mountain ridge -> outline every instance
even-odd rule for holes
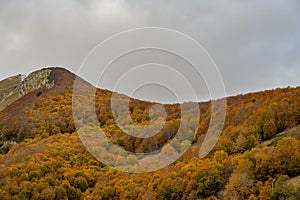
[[[71,80],[72,84],[76,78],[80,79],[83,83],[96,88],[95,86],[91,85],[88,81],[84,80],[80,77],[78,77],[75,73],[70,71],[66,68],[59,66],[61,67],[57,67],[53,66],[53,67],[48,66],[50,67],[45,67],[31,72],[27,75],[21,74],[16,75],[0,80],[0,86],[3,87],[2,83],[9,82],[11,78],[12,79],[19,79],[21,80],[17,82],[24,82],[24,79],[29,78],[43,71],[47,71],[51,73],[47,74],[50,76],[46,79],[41,80],[53,83],[46,89],[49,89],[54,86],[54,78],[55,76],[58,82],[59,79],[59,82],[64,82],[62,79],[66,76],[67,82]],[[258,93],[271,91],[279,89],[294,88],[300,87],[300,86],[285,86],[287,87],[283,87],[269,88],[264,90],[256,91],[250,91],[245,93],[241,93],[209,100],[201,100],[194,103],[199,103],[211,101],[215,101],[226,98],[229,98],[248,95],[250,94],[254,94]],[[157,101],[150,101],[146,99],[140,99],[134,98],[128,95],[129,94],[124,94],[117,91],[113,91],[107,88],[99,88],[97,89],[108,91],[129,97],[129,98],[138,100],[148,102],[163,104],[179,104],[191,102],[195,101],[177,102],[169,103],[165,103]],[[27,91],[18,91],[22,94],[19,98],[32,91],[37,90],[46,85],[42,82],[41,81],[37,81],[38,86],[34,87],[31,90]],[[17,84],[19,87],[17,88],[23,88]],[[1,94],[0,92],[0,97],[3,98]],[[67,84],[68,87],[71,84]],[[14,84],[13,86],[10,87],[14,87]],[[49,75],[52,74],[51,76]]]

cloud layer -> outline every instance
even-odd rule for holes
[[[75,73],[85,57],[93,47],[113,34],[129,29],[146,26],[164,27],[180,31],[191,36],[206,48],[218,66],[223,78],[228,95],[279,87],[300,85],[300,59],[299,55],[300,49],[300,4],[298,0],[270,0],[262,1],[258,0],[244,1],[240,0],[226,1],[204,1],[198,0],[182,1],[178,0],[170,1],[150,1],[144,0],[134,1],[126,0],[57,1],[35,0],[21,1],[14,0],[10,1],[0,1],[0,66],[1,72],[0,79],[19,73],[27,73],[45,66],[65,66]],[[149,99],[152,95],[154,100],[166,101],[162,97],[163,91],[155,93],[155,89],[149,93],[141,92],[137,97]],[[85,78],[89,79],[88,73]]]

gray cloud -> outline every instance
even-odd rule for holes
[[[58,1],[33,0],[23,1],[12,0],[10,1],[0,1],[0,66],[1,72],[0,79],[19,73],[27,73],[45,66],[64,66],[76,73],[84,58],[95,45],[112,35],[124,30],[146,26],[153,26],[164,27],[178,30],[191,36],[206,48],[218,66],[222,75],[228,95],[260,90],[270,88],[300,85],[300,59],[299,55],[300,49],[300,24],[299,0],[270,0],[262,1],[258,0],[244,1],[240,0],[226,1],[206,1],[198,0],[182,1],[178,0],[170,1],[149,1],[145,0],[135,1],[126,0]],[[160,89],[160,95],[154,94],[159,90],[150,88],[148,93],[142,91],[135,96],[148,99],[153,95],[152,100],[159,100],[166,101]],[[89,79],[88,72],[85,77]]]

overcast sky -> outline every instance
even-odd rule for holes
[[[231,95],[279,87],[300,86],[300,1],[296,0],[233,0],[229,1],[219,0],[211,1],[191,0],[187,1],[177,0],[168,1],[142,0],[133,1],[117,0],[95,0],[89,1],[53,0],[49,1],[41,0],[0,0],[0,80],[19,73],[29,74],[27,73],[46,66],[63,66],[76,73],[87,54],[99,43],[112,35],[128,29],[143,27],[161,27],[177,30],[192,37],[206,49],[218,67],[224,82],[227,95]],[[131,95],[140,98],[163,101],[176,101],[168,91],[153,85],[152,87],[145,87]],[[134,80],[127,78],[119,92],[131,93],[126,90],[127,85],[134,84]],[[92,76],[94,72],[90,72],[91,79],[86,72],[84,78],[93,83]],[[108,82],[103,87],[111,89],[116,87]],[[183,95],[184,100],[194,99],[187,93]],[[119,71],[122,66],[116,65],[111,73]],[[170,73],[162,71],[162,77],[171,77]],[[177,90],[181,84],[178,78],[178,85],[172,84]],[[142,58],[147,61],[142,55],[136,55],[135,59]],[[188,70],[184,63],[180,69]],[[179,64],[175,58],[168,58]],[[112,76],[108,74],[106,78]]]

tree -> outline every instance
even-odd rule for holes
[[[242,200],[247,199],[252,195],[254,195],[254,181],[252,177],[245,171],[237,171],[233,173],[229,180],[229,182],[226,186],[226,193],[225,198],[229,200],[233,199],[238,200]]]
[[[275,183],[275,185],[272,197],[276,200],[287,199],[293,192],[293,188],[292,186],[287,184],[287,182],[286,181],[290,178],[287,176],[282,175],[278,177]]]
[[[202,161],[196,172],[192,175],[192,179],[196,180],[195,181],[193,187],[196,192],[196,193],[199,198],[202,197],[206,198],[212,195],[214,195],[218,192],[223,188],[225,183],[224,170],[223,165],[217,162],[211,161],[207,162],[203,162]]]
[[[158,195],[158,199],[171,199],[175,200],[178,199],[178,200],[182,198],[184,190],[182,178],[178,177],[178,175],[174,172],[167,175],[166,176],[163,180],[157,187],[156,191]]]

